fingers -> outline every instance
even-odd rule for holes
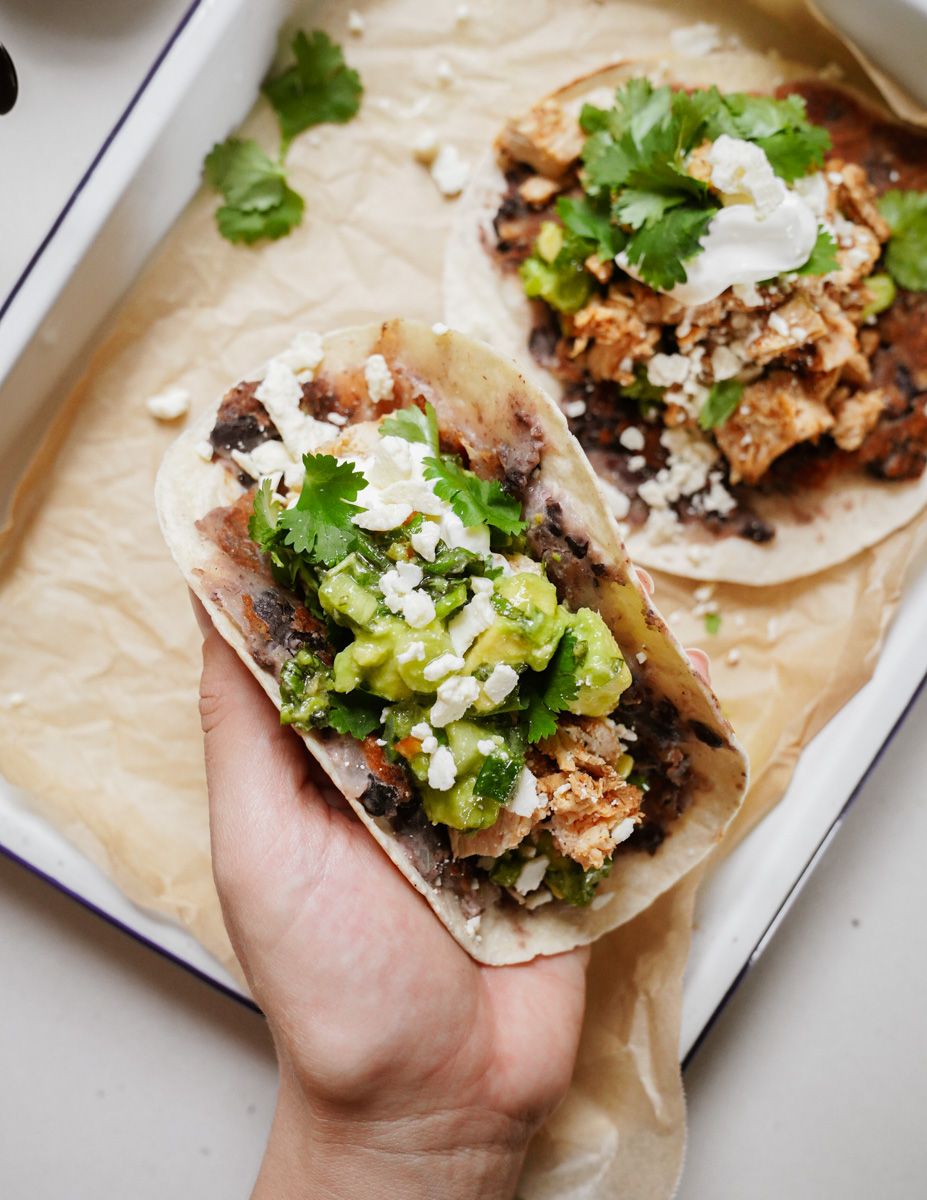
[[[690,648],[685,651],[695,672],[701,677],[708,686],[711,686],[710,671],[710,661],[708,655],[702,650],[695,648]]]
[[[634,568],[643,587],[648,596],[652,598],[654,593],[655,587],[654,581],[648,572],[641,567]]]

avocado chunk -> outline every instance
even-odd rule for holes
[[[381,617],[374,621],[369,630],[359,630],[353,642],[336,656],[333,668],[334,689],[339,692],[349,692],[362,685],[370,692],[391,702],[412,698],[413,690],[402,678],[396,658],[396,648],[402,636],[409,633],[408,627],[399,618]]]
[[[496,581],[492,603],[497,615],[491,627],[479,635],[466,656],[466,670],[472,674],[484,666],[492,667],[503,663],[516,668],[524,664],[536,671],[541,671],[547,666],[565,630],[569,614],[558,602],[555,586],[542,576],[531,572],[522,572]]]
[[[475,776],[469,775],[446,791],[440,791],[425,784],[420,785],[424,810],[431,823],[442,823],[458,830],[473,830],[491,827],[496,822],[501,805],[498,801],[485,797],[475,797],[474,792]]]
[[[337,623],[362,629],[369,628],[376,617],[380,604],[376,596],[356,578],[360,564],[356,554],[352,554],[327,573],[318,590],[320,604],[324,610],[332,615]]]
[[[589,608],[583,608],[570,615],[568,627],[575,639],[574,656],[578,692],[567,708],[571,713],[599,717],[609,715],[615,708],[621,695],[632,682],[631,673],[617,644],[601,616]]]
[[[416,656],[405,661],[397,661],[398,674],[406,685],[414,692],[425,693],[436,693],[440,680],[427,680],[424,675],[424,670],[427,665],[444,654],[454,654],[454,648],[446,629],[442,623],[437,620],[425,628],[418,630],[409,628],[403,624],[403,631],[398,636],[394,650],[397,660],[404,659],[410,649],[417,649],[417,643],[423,647],[422,657]]]

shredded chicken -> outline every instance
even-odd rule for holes
[[[529,165],[542,175],[554,180],[560,180],[578,158],[582,150],[585,137],[577,121],[567,115],[556,100],[548,99],[520,117],[509,120],[496,141],[497,150],[513,161]]]
[[[831,407],[836,419],[830,433],[839,448],[845,451],[856,451],[877,423],[885,407],[885,393],[881,388],[877,388],[867,391],[859,391],[843,396],[834,395],[831,402]]]
[[[521,197],[531,208],[544,208],[560,189],[559,183],[542,175],[531,175],[519,185],[518,191]]]
[[[837,159],[830,159],[827,164],[828,177],[835,174],[842,175],[842,180],[837,186],[837,205],[854,221],[869,227],[881,243],[889,239],[891,231],[887,222],[881,215],[878,209],[875,190],[869,182],[865,169],[860,164],[843,162]]]
[[[648,325],[635,310],[633,299],[622,291],[612,288],[604,301],[597,298],[578,311],[573,318],[574,355],[581,354],[594,338],[594,344],[586,354],[585,363],[594,379],[614,379],[628,375],[629,367],[620,365],[626,361],[651,357],[660,338],[660,325]]]
[[[750,361],[760,365],[768,363],[791,350],[824,337],[828,327],[821,315],[815,311],[805,296],[799,295],[791,298],[784,304],[759,318],[759,332],[748,344]]]
[[[827,333],[816,342],[810,365],[813,372],[826,372],[842,367],[858,353],[859,345],[856,326],[845,314],[838,303],[827,296],[822,296],[819,302],[819,310]]]
[[[519,816],[503,807],[500,811],[497,819],[491,827],[470,833],[463,833],[449,828],[452,851],[456,859],[475,855],[497,857],[520,844],[538,821],[538,817],[531,818]]]
[[[729,461],[731,482],[756,483],[765,473],[773,461],[794,445],[802,441],[814,439],[831,428],[835,419],[824,403],[815,396],[800,377],[788,371],[776,370],[744,389],[740,405],[724,426],[715,431],[717,443]]]

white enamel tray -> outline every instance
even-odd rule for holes
[[[245,116],[270,59],[287,0],[192,0],[160,43],[151,45],[149,65],[127,105],[115,106],[105,138],[75,175],[75,185],[36,248],[31,267],[12,290],[0,287],[0,508],[40,436],[54,394],[59,394],[94,333],[197,187],[204,154]],[[784,801],[709,878],[700,896],[693,945],[685,981],[681,1057],[686,1060],[747,968],[754,962],[837,829],[843,814],[927,676],[927,578],[925,574],[910,586],[871,682],[838,714],[805,751]],[[30,810],[28,798],[0,778],[0,849],[97,912],[212,983],[249,1003],[232,977],[179,925],[135,906],[61,834]],[[171,119],[183,106],[184,120]]]

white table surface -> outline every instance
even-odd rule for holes
[[[927,805],[923,804],[927,708],[926,693],[869,781],[826,855],[765,953],[718,1020],[686,1074],[691,1132],[681,1200],[866,1200],[924,1195],[927,1149],[922,1127],[927,1110],[927,935],[924,924]],[[7,860],[0,861],[0,1195],[11,1200],[158,1200],[175,1195],[200,1200],[245,1200],[256,1172],[272,1114],[277,1074],[264,1020],[114,929]]]

